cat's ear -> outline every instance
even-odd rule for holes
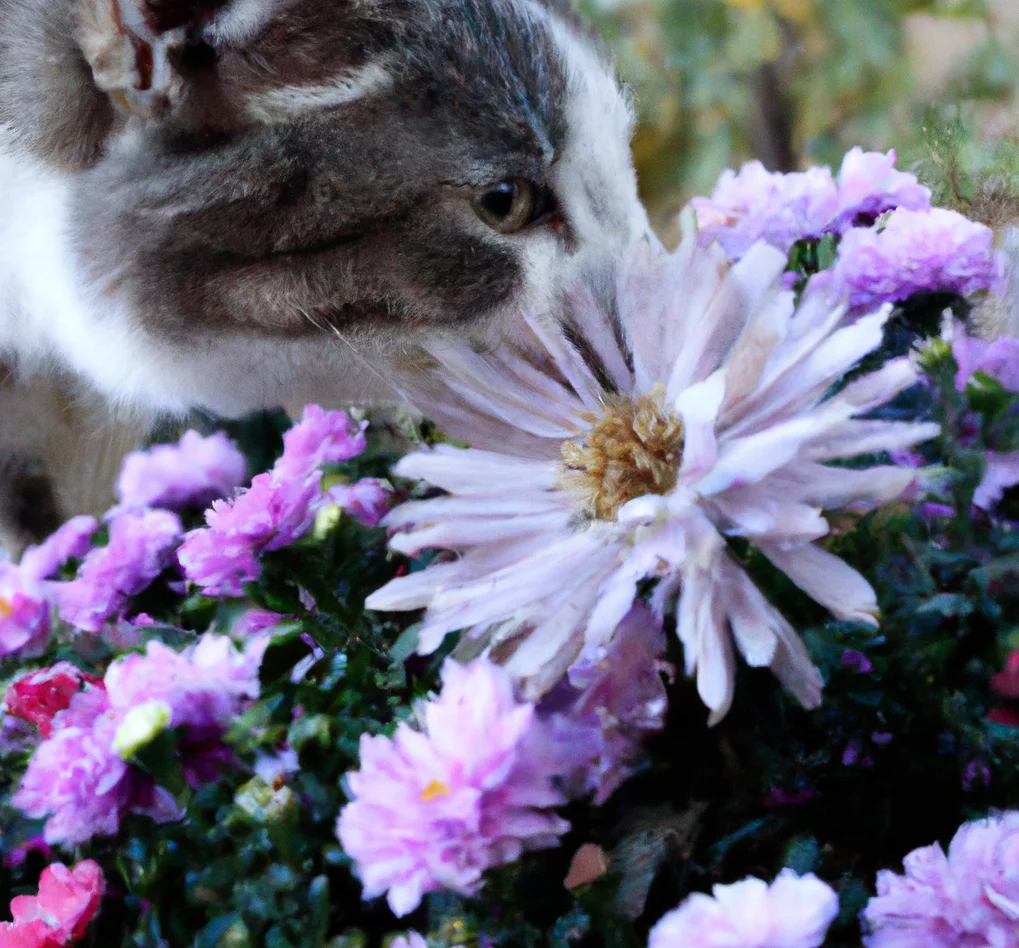
[[[270,19],[276,0],[80,0],[77,30],[77,42],[90,68],[96,87],[105,93],[118,111],[154,119],[174,113],[188,95],[190,85],[208,80],[214,73],[217,48],[223,44],[241,45],[265,26]]]

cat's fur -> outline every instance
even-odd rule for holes
[[[68,513],[64,489],[43,485],[94,468],[111,432],[65,439],[55,449],[50,427],[88,425],[96,397],[120,414],[184,413],[196,407],[231,416],[264,406],[363,401],[386,395],[386,364],[407,354],[426,333],[471,333],[482,343],[501,322],[527,306],[554,311],[563,288],[583,270],[601,266],[646,227],[629,156],[630,110],[600,49],[560,0],[0,0],[0,359],[10,372],[0,392],[0,495],[26,522],[9,526],[24,539]],[[471,201],[499,181],[533,181],[548,198],[548,214],[517,233],[499,233],[477,215]],[[38,525],[9,496],[27,476],[35,494]],[[116,421],[111,441],[120,449],[136,424]],[[61,395],[40,395],[51,384]]]

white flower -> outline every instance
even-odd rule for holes
[[[391,547],[408,554],[435,547],[460,554],[391,582],[368,599],[370,609],[426,609],[419,649],[430,653],[450,631],[464,629],[519,678],[530,697],[551,687],[582,650],[603,646],[631,607],[643,580],[658,579],[651,601],[659,615],[674,605],[687,668],[717,722],[731,704],[734,679],[733,639],[749,665],[769,667],[806,707],[819,703],[821,680],[796,632],[750,580],[728,549],[727,537],[745,537],[810,596],[840,618],[876,623],[875,592],[859,573],[816,543],[830,531],[823,512],[839,508],[868,509],[901,495],[916,472],[886,465],[860,469],[826,466],[827,461],[904,447],[936,435],[936,425],[859,419],[915,382],[915,369],[901,358],[827,396],[834,383],[881,343],[888,308],[843,327],[843,309],[830,309],[822,292],[808,293],[798,309],[779,283],[786,257],[761,242],[730,270],[717,248],[699,249],[690,228],[675,254],[641,243],[620,271],[611,315],[587,288],[576,291],[565,325],[528,317],[534,342],[508,341],[491,352],[477,352],[465,341],[445,340],[430,347],[438,368],[406,382],[407,396],[468,450],[445,445],[409,455],[396,466],[398,476],[424,479],[449,495],[399,506],[383,522],[396,532]]]

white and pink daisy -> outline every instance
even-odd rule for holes
[[[433,547],[458,554],[391,582],[368,599],[370,609],[426,610],[418,647],[427,654],[456,629],[483,640],[487,653],[505,663],[531,698],[550,688],[585,649],[594,650],[608,642],[649,579],[657,581],[650,603],[659,616],[674,608],[688,671],[717,722],[732,703],[735,667],[733,643],[752,666],[768,666],[806,707],[820,702],[821,680],[796,632],[756,587],[729,548],[729,538],[746,538],[810,596],[840,618],[876,624],[877,602],[869,582],[819,543],[830,531],[825,512],[847,508],[864,511],[897,497],[913,483],[917,471],[890,466],[834,467],[825,463],[912,445],[938,433],[934,425],[874,420],[864,417],[916,381],[910,361],[900,358],[830,394],[834,384],[881,343],[887,308],[847,326],[822,292],[808,292],[799,307],[780,281],[787,260],[781,252],[760,242],[730,269],[718,248],[699,248],[691,227],[679,248],[671,255],[658,245],[640,244],[620,270],[610,305],[602,306],[590,289],[577,290],[566,323],[528,316],[533,339],[478,353],[466,341],[445,340],[430,347],[438,370],[407,381],[407,396],[468,449],[444,445],[409,455],[396,466],[398,476],[424,479],[448,495],[398,506],[383,522],[395,533],[390,545],[409,556]]]

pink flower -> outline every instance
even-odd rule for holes
[[[364,433],[367,423],[356,424],[343,412],[323,410],[320,406],[313,404],[306,406],[302,420],[284,434],[284,451],[275,468],[276,473],[281,477],[301,479],[328,464],[335,464],[349,459],[363,452],[366,442]]]
[[[232,631],[233,635],[240,638],[248,638],[289,620],[287,616],[269,610],[255,609],[250,609],[241,616],[234,625]]]
[[[62,945],[79,940],[84,934],[89,923],[97,913],[104,889],[103,872],[93,860],[84,860],[70,869],[59,862],[51,865],[42,871],[37,896],[17,896],[10,903],[15,927],[40,920],[52,929]]]
[[[402,722],[393,737],[361,736],[361,770],[347,774],[347,788],[353,800],[342,809],[336,828],[343,848],[356,864],[366,900],[388,892],[388,903],[395,914],[404,915],[416,908],[425,893],[444,888],[467,894],[478,892],[485,869],[512,863],[525,851],[554,846],[568,825],[550,810],[566,800],[552,782],[561,764],[539,753],[531,756],[531,742],[539,738],[533,705],[517,702],[509,675],[483,658],[463,667],[450,660],[444,665],[442,695],[420,708],[421,732]]]
[[[252,638],[244,651],[239,651],[228,637],[208,633],[182,652],[177,652],[158,641],[150,641],[144,654],[132,654],[113,663],[107,671],[104,681],[112,708],[120,712],[151,701],[165,702],[171,709],[173,727],[186,725],[198,728],[226,729],[238,713],[243,700],[257,698],[259,693],[258,671],[265,642]]]
[[[838,211],[828,228],[841,234],[855,226],[871,226],[876,218],[885,212],[900,207],[912,210],[925,210],[930,208],[931,191],[918,183],[915,175],[895,170],[896,154],[893,149],[886,154],[878,152],[865,152],[856,146],[845,155],[838,177]]]
[[[975,372],[982,372],[994,378],[1005,388],[1014,392],[1019,392],[1019,339],[1007,336],[991,341],[983,340],[970,335],[962,324],[957,322],[952,336],[952,352],[957,364],[956,386],[961,392]]]
[[[694,198],[690,205],[696,211],[702,245],[707,246],[716,239],[731,260],[740,260],[757,240],[763,240],[785,253],[800,239],[822,236],[839,207],[837,188],[828,167],[788,174],[768,172],[759,161],[744,164],[738,174],[729,169],[723,172],[710,198]]]
[[[867,948],[1014,948],[1019,944],[1019,812],[1011,812],[961,826],[950,844],[947,855],[937,843],[914,851],[903,860],[904,875],[882,870],[877,876],[877,894],[868,904],[862,916],[870,931],[863,941]]]
[[[771,885],[752,877],[731,885],[713,886],[713,898],[699,893],[689,896],[679,907],[662,918],[650,932],[648,948],[819,948],[838,913],[838,897],[831,888],[812,874],[798,876],[789,869],[783,870]]]
[[[976,506],[988,511],[993,510],[1003,498],[1006,491],[1019,485],[1019,451],[1004,453],[989,451],[987,455],[987,467],[983,478],[974,493],[973,502]]]
[[[600,806],[632,774],[644,739],[664,727],[667,699],[660,659],[667,645],[660,621],[644,606],[636,606],[622,622],[609,645],[586,657],[569,670],[566,683],[550,695],[547,703],[554,707],[565,700],[570,702],[565,710],[546,715],[546,722],[564,759],[574,757],[577,769],[569,781],[571,797],[594,793],[594,802]]]
[[[245,458],[232,442],[221,432],[205,438],[194,431],[187,431],[175,445],[158,445],[148,450],[129,453],[124,461],[117,486],[117,494],[121,505],[129,507],[164,507],[175,509],[191,506],[203,507],[213,500],[228,495],[245,481],[247,468]]]
[[[49,636],[51,609],[44,584],[27,576],[16,566],[8,562],[0,563],[0,657],[18,654],[29,656],[39,654],[44,648]]]
[[[113,750],[113,739],[121,718],[111,707],[105,689],[97,688],[74,695],[68,709],[54,718],[54,733],[35,750],[11,803],[36,820],[47,817],[43,836],[48,844],[78,845],[97,835],[117,834],[122,816],[128,812],[148,815],[160,822],[176,819],[179,815],[175,799],[147,776],[124,762]]]
[[[146,588],[173,560],[173,553],[180,537],[182,525],[176,514],[162,510],[130,510],[116,515],[110,524],[108,545],[92,550],[85,558],[75,579],[69,582],[52,584],[50,588],[63,619],[81,629],[97,633],[106,620],[123,610],[129,598]]]
[[[366,478],[349,485],[341,484],[331,487],[327,492],[330,501],[340,507],[362,526],[376,527],[391,505],[393,494],[392,488],[384,481],[373,478]]]
[[[4,697],[5,708],[8,713],[36,725],[43,737],[49,737],[53,729],[52,721],[55,715],[69,707],[72,699],[82,688],[101,683],[99,679],[85,673],[76,666],[68,662],[60,662],[52,666],[25,674],[10,685]]]
[[[1000,698],[1019,700],[1019,650],[1013,650],[1008,656],[1004,670],[992,676],[990,683],[991,691]]]
[[[847,298],[854,308],[872,308],[882,303],[903,301],[921,291],[944,291],[965,295],[999,286],[1004,276],[1003,261],[993,248],[993,234],[990,229],[951,210],[935,208],[928,211],[896,210],[882,223],[870,229],[852,229],[843,237],[832,274],[833,296]]]
[[[47,579],[58,571],[62,565],[71,559],[81,559],[91,547],[91,538],[98,528],[98,524],[94,517],[87,516],[79,516],[73,518],[63,525],[41,544],[37,546],[30,546],[23,554],[18,567],[22,574],[37,580]]]

